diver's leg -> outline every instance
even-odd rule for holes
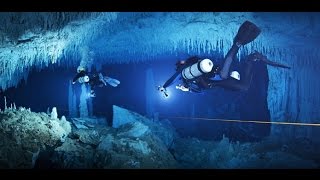
[[[241,45],[236,43],[235,43],[228,52],[225,58],[225,59],[222,69],[220,71],[220,77],[223,79],[227,79],[229,76],[229,72],[231,64],[233,60],[236,56]]]
[[[248,90],[250,87],[253,75],[253,66],[255,62],[250,60],[247,60],[245,63],[244,71],[244,75],[243,76],[240,80],[240,85],[241,83],[242,90]]]
[[[255,62],[250,61],[246,61],[245,63],[244,72],[243,76],[240,77],[240,80],[237,80],[233,78],[229,78],[224,80],[218,81],[216,81],[212,83],[214,85],[211,87],[217,86],[232,90],[238,90],[247,91],[250,87],[251,82],[253,74],[253,63]]]
[[[215,87],[220,87],[230,90],[246,90],[246,87],[242,86],[242,85],[238,80],[231,78],[223,80],[215,82],[214,81],[212,88]]]
[[[105,80],[103,75],[100,73],[98,74],[99,78],[100,83],[101,81],[106,87],[107,85],[107,84]]]
[[[233,45],[232,47],[226,55],[224,64],[220,72],[220,75],[222,79],[227,79],[229,76],[229,71],[232,61],[237,53],[241,45],[242,46],[243,46],[251,42],[257,38],[261,31],[259,27],[258,27],[253,23],[249,21],[245,21],[239,28],[237,33],[234,39]]]
[[[77,80],[81,77],[85,76],[85,75],[84,71],[79,72],[81,73],[77,73],[75,77],[73,78],[72,83],[73,84],[75,84]]]

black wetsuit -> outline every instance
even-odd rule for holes
[[[200,60],[201,60],[199,57],[195,56],[186,60],[185,63],[182,64],[178,62],[176,65],[176,71],[174,75],[173,75],[167,80],[163,86],[163,88],[166,88],[170,86],[178,76],[182,73],[183,69],[196,63]],[[195,93],[201,92],[204,87],[205,89],[206,84],[207,83],[203,81],[204,76],[201,76],[191,80],[187,80],[181,77],[180,78],[185,86],[187,89],[188,87],[191,92],[197,92]],[[210,75],[214,75],[213,76],[215,75],[211,73]],[[209,76],[208,74],[207,77]]]
[[[96,86],[102,86],[105,84],[100,80],[99,75],[99,73],[96,73],[90,74],[85,71],[80,71],[82,72],[79,72],[73,79],[74,84],[78,79],[82,77],[87,76],[89,77],[89,82],[85,82],[90,85],[92,91]]]
[[[251,81],[253,74],[253,66],[255,62],[254,61],[250,59],[246,59],[246,60],[244,63],[244,68],[243,73],[240,78],[240,80],[237,80],[231,77],[228,78],[223,80],[215,80],[207,79],[208,84],[209,84],[210,88],[216,87],[216,86],[231,90],[236,90],[245,91],[249,89],[251,82]]]
[[[185,68],[194,64],[195,63],[197,63],[200,59],[201,58],[195,56],[193,57],[192,57],[186,60],[185,63],[181,64],[178,62],[176,65],[176,71],[174,75],[173,75],[167,80],[163,86],[163,88],[166,88],[170,86],[179,75],[180,75],[184,68]],[[189,86],[187,85],[191,83],[192,82],[183,78],[180,78],[180,80],[182,80],[184,84],[184,85]]]
[[[80,72],[76,74],[76,75],[73,79],[73,83],[75,83],[78,79],[87,75],[86,71],[80,71]]]
[[[104,85],[104,84],[100,79],[98,73],[95,73],[90,76],[88,77],[90,78],[89,82],[88,82],[91,88],[92,91],[96,86],[99,86],[100,87]]]
[[[245,21],[239,28],[237,34],[233,40],[233,44],[232,46],[226,55],[224,59],[223,66],[215,68],[210,73],[206,74],[202,74],[202,75],[191,80],[183,80],[186,86],[194,85],[196,90],[210,89],[217,86],[233,90],[248,90],[251,82],[252,76],[252,66],[254,62],[250,55],[248,56],[249,58],[245,64],[245,69],[243,74],[240,78],[240,80],[237,80],[231,77],[230,76],[230,69],[231,65],[235,58],[238,52],[240,47],[245,45],[251,42],[258,37],[261,31],[259,27],[258,27],[253,23],[249,21]],[[163,88],[170,86],[182,71],[185,68],[195,63],[200,59],[194,58],[189,58],[185,64],[181,66],[176,69],[176,73],[170,78],[166,82],[163,86]],[[220,80],[211,79],[217,74],[220,76]]]
[[[210,89],[216,87],[221,87],[232,90],[247,90],[250,86],[251,81],[252,77],[252,68],[254,61],[250,59],[245,60],[244,68],[244,72],[239,81],[231,77],[227,78],[228,79],[217,80],[213,80],[214,77],[218,74],[219,74],[220,68],[219,66],[214,66],[212,71],[208,73],[202,75],[191,80],[187,80],[181,77],[180,79],[183,81],[185,87],[189,88],[191,92],[194,92],[199,93],[203,91],[201,90]],[[163,86],[165,88],[166,88],[171,85],[174,81],[181,73],[183,69],[193,64],[198,62],[201,59],[197,57],[192,57],[186,60],[185,64],[181,65],[177,64],[176,73],[167,80]]]

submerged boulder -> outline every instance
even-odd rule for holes
[[[172,125],[169,120],[159,120],[155,121],[145,117],[139,114],[120,107],[119,107],[115,105],[113,107],[113,127],[116,128],[123,127],[128,130],[122,132],[129,136],[138,137],[142,134],[145,133],[152,133],[156,136],[165,144],[168,149],[173,145],[174,141],[174,139],[178,137],[178,135],[175,129]]]
[[[14,108],[10,108],[0,112],[0,136],[1,140],[0,151],[0,167],[5,168],[33,168],[40,152],[45,150],[49,147],[53,147],[58,145],[65,141],[66,138],[71,131],[71,127],[69,122],[64,117],[60,119],[56,118],[52,118],[45,113],[39,113],[31,112],[31,110],[20,107],[19,109]]]
[[[158,122],[154,122],[136,113],[124,109],[122,110],[127,112],[127,117],[133,121],[120,125],[116,128],[104,126],[87,126],[88,121],[84,121],[85,128],[76,128],[77,125],[71,126],[64,116],[60,119],[55,116],[52,119],[51,114],[43,113],[35,113],[23,108],[16,110],[10,108],[0,113],[0,134],[2,141],[0,141],[0,167],[5,168],[127,168],[178,168],[176,160],[170,152],[163,137],[172,132],[166,130],[166,126]],[[84,123],[78,118],[77,123]]]
[[[105,118],[89,117],[82,118],[84,117],[80,118],[71,118],[73,125],[78,129],[86,129],[95,127],[100,126],[107,126],[107,122]]]
[[[128,110],[115,105],[113,105],[113,119],[112,126],[113,128],[117,128],[121,126],[122,125],[132,122],[134,122],[139,121],[139,117],[135,116],[138,114],[132,112]]]
[[[75,134],[69,137],[63,145],[55,149],[50,161],[53,168],[121,168],[177,168],[177,163],[174,158],[159,139],[152,134],[148,133],[143,133],[138,137],[134,137],[129,133],[122,133],[126,130],[128,130],[129,123],[127,126],[120,126],[118,130],[109,128],[94,129],[96,128],[78,130]],[[92,138],[94,134],[95,138]]]
[[[120,136],[124,136],[133,137],[137,138],[147,134],[151,132],[150,128],[142,123],[138,121],[134,122],[131,122],[127,124],[123,125],[122,124],[121,131],[120,130],[118,134]]]

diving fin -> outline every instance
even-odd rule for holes
[[[261,32],[260,28],[256,26],[256,25],[249,21],[245,21],[240,27],[238,30],[238,32],[234,39],[234,43],[239,43],[237,44],[245,45],[251,42],[258,37],[258,36]]]
[[[114,87],[117,87],[120,83],[120,81],[119,80],[108,77],[106,77],[104,78],[106,82],[110,85]]]
[[[286,65],[281,64],[270,60],[268,58],[257,51],[255,51],[255,52],[249,55],[249,59],[251,59],[255,61],[258,60],[260,60],[265,63],[272,66],[284,68],[290,69],[292,68]]]
[[[285,68],[290,69],[292,68],[286,65],[281,64],[267,59],[268,58],[263,58],[262,61],[267,64],[272,66]]]

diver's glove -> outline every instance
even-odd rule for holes
[[[92,90],[88,93],[87,94],[88,98],[92,98],[96,97],[96,93]]]
[[[182,91],[186,91],[184,92],[190,91],[190,89],[181,84],[180,84],[176,86],[176,89],[180,89]]]
[[[89,98],[93,98],[97,96],[96,95],[95,93],[87,93],[87,97]]]
[[[158,86],[158,90],[162,93],[163,93],[164,97],[168,97],[168,95],[167,91],[164,87],[160,86]]]

